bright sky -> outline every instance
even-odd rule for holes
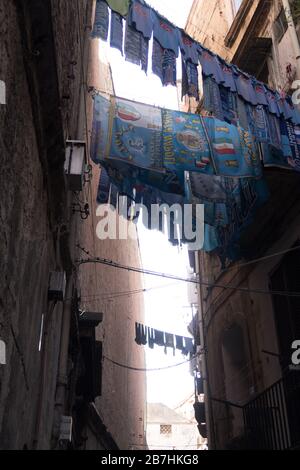
[[[107,59],[111,64],[116,95],[138,101],[172,109],[178,109],[178,98],[177,89],[171,86],[162,87],[160,79],[149,71],[147,76],[138,66],[125,61],[118,50],[109,48],[109,45],[100,41]],[[187,291],[187,284],[182,282],[175,283],[171,281],[151,276],[145,276],[145,288],[162,285],[161,289],[155,289],[145,294],[146,324],[157,329],[184,336],[188,336],[187,325],[191,320],[191,310],[188,306]],[[139,233],[142,259],[144,268],[187,277],[188,258],[186,249],[180,250],[169,243],[166,237],[159,232],[146,230],[140,222],[139,227]],[[149,402],[161,402],[173,407],[191,395],[193,391],[193,379],[189,372],[189,363],[165,371],[147,373],[147,397]],[[184,28],[193,0],[146,0],[156,10],[178,26]],[[146,349],[147,368],[163,367],[180,363],[186,360],[178,351],[174,358],[171,349],[166,356],[162,347],[156,346],[154,350]],[[180,77],[180,63],[178,69]]]

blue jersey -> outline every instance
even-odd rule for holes
[[[219,61],[217,57],[213,54],[206,50],[202,49],[203,50],[200,50],[199,58],[202,68],[204,75],[209,76],[213,76],[217,83],[219,84],[224,82],[224,78],[221,66]]]
[[[116,48],[123,54],[123,20],[122,16],[117,13],[113,11],[112,10],[111,17],[111,21],[110,42],[110,46]]]
[[[268,103],[266,95],[266,90],[263,84],[253,80],[253,84],[256,95],[258,105],[263,105],[268,106]]]
[[[276,114],[279,118],[280,114],[279,109],[277,103],[277,99],[275,94],[272,90],[268,89],[266,89],[266,96],[268,104],[269,111],[273,114]]]
[[[234,76],[232,68],[228,65],[224,63],[221,64],[223,75],[223,79],[224,85],[225,87],[230,89],[230,91],[235,92],[236,92],[236,86],[234,78]]]
[[[180,38],[180,47],[183,58],[185,61],[190,60],[193,64],[198,65],[199,61],[199,59],[198,44],[194,41],[182,31],[181,30],[179,40]]]
[[[160,44],[164,49],[169,49],[173,51],[177,58],[179,51],[179,33],[178,28],[174,27],[171,23],[161,17],[154,12],[153,13],[153,31],[154,37]]]
[[[129,25],[135,27],[135,29],[142,33],[145,38],[150,39],[152,35],[153,27],[153,21],[151,12],[150,8],[145,5],[142,5],[138,0],[134,0],[130,8],[128,16]]]
[[[243,73],[235,72],[235,74],[234,74],[237,91],[242,98],[249,103],[256,105],[258,104],[256,94],[253,87],[251,78]]]

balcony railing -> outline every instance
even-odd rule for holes
[[[248,442],[247,448],[270,450],[283,450],[300,448],[300,371],[291,371],[280,380],[274,384],[246,405],[243,409],[245,428],[245,435]]]

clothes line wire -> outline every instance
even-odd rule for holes
[[[242,292],[247,293],[251,293],[265,295],[274,295],[290,297],[300,297],[300,292],[279,291],[275,290],[253,289],[228,285],[217,283],[212,283],[206,282],[202,280],[190,278],[185,278],[178,276],[150,270],[123,265],[113,261],[102,258],[90,258],[86,259],[82,259],[75,261],[78,266],[85,264],[92,263],[98,263],[119,269],[125,270],[138,273],[150,275],[167,279],[171,279],[194,284],[201,285],[205,287],[212,288],[219,288]]]
[[[155,368],[139,368],[120,363],[111,359],[106,356],[103,356],[104,359],[113,364],[119,367],[130,370],[142,372],[152,372],[170,369],[181,366],[182,365],[187,364],[193,361],[199,355],[196,355],[191,358],[182,362],[167,366],[163,367]]]

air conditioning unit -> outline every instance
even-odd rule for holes
[[[48,300],[53,301],[63,301],[65,297],[66,283],[66,273],[63,271],[59,272],[55,271],[51,271],[53,272],[50,272],[49,282],[48,293]]]
[[[82,191],[84,182],[84,175],[86,168],[85,164],[86,158],[86,143],[83,141],[68,140],[66,143],[66,152],[64,170],[68,188],[71,191]]]
[[[61,416],[60,427],[60,432],[59,439],[60,441],[64,441],[71,442],[72,438],[72,430],[73,420],[71,416]]]

